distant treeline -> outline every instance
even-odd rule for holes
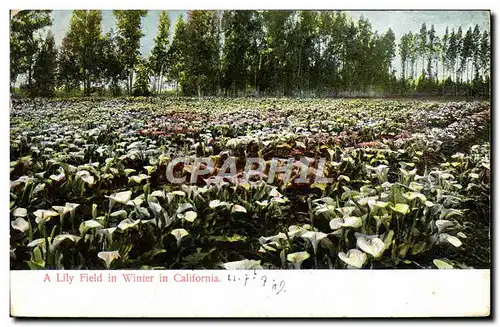
[[[189,11],[185,21],[181,14],[176,22],[174,36],[169,35],[171,22],[167,11],[160,12],[154,47],[148,57],[142,57],[139,50],[143,34],[141,21],[147,14],[147,10],[115,10],[116,26],[109,32],[103,35],[101,10],[73,10],[69,29],[58,49],[50,30],[43,39],[41,31],[52,26],[50,10],[17,12],[11,19],[10,52],[11,91],[30,96],[50,97],[56,95],[155,95],[168,93],[189,96],[367,96],[420,95],[490,96],[490,35],[488,30],[481,31],[478,25],[465,31],[446,28],[445,34],[440,38],[433,27],[423,23],[420,30],[406,34],[397,42],[391,29],[381,33],[372,30],[370,22],[364,18],[354,21],[344,11],[213,11],[197,10]],[[400,62],[399,73],[393,66],[397,56]],[[19,78],[22,82],[20,90],[14,88]]]

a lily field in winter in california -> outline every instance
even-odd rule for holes
[[[12,100],[11,117],[11,181],[10,185],[11,227],[11,269],[127,269],[209,269],[241,267],[246,269],[427,268],[488,268],[490,263],[490,145],[489,141],[490,103],[483,102],[394,101],[390,100],[190,99],[75,100],[56,101],[38,100]]]
[[[399,13],[418,26],[384,28],[373,12],[361,17],[355,12],[319,11],[217,11],[195,10],[182,12],[123,10],[28,11],[11,12],[10,41],[10,266],[11,270],[70,269],[471,269],[490,269],[491,164],[490,41],[488,12],[471,12],[464,26],[463,12],[450,12],[445,20],[413,12]]]

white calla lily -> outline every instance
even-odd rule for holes
[[[79,227],[80,236],[86,233],[89,229],[98,229],[103,227],[98,221],[94,220],[89,220],[82,222]]]
[[[39,209],[33,213],[35,216],[36,217],[35,221],[37,224],[41,224],[46,222],[50,220],[51,216],[52,217],[60,215],[56,212],[51,210],[47,210]]]
[[[374,257],[379,257],[383,253],[385,249],[385,245],[384,243],[380,238],[376,237],[374,238],[358,237],[357,240],[357,246],[366,253],[370,254]]]
[[[223,264],[224,268],[228,270],[246,270],[263,269],[260,264],[261,262],[259,259],[258,261],[254,260],[244,259],[244,260],[229,262]]]
[[[197,217],[197,213],[194,211],[189,211],[184,214],[184,219],[189,222],[194,222],[194,221]]]
[[[128,201],[130,201],[132,193],[133,192],[129,190],[129,191],[118,192],[106,197],[115,202],[123,204],[127,204]]]
[[[295,269],[300,269],[300,267],[303,261],[304,261],[310,257],[310,255],[308,252],[304,251],[300,252],[298,252],[292,253],[287,255],[287,260],[293,264]]]
[[[181,229],[175,229],[171,231],[171,234],[176,238],[178,246],[180,246],[181,241],[185,236],[189,235],[189,231],[188,233],[185,229],[179,228]]]
[[[350,249],[347,253],[347,254],[343,252],[338,253],[338,257],[344,262],[348,265],[348,268],[362,268],[367,259],[367,257],[365,253],[357,249]]]
[[[317,247],[320,241],[324,238],[328,236],[328,235],[322,232],[311,231],[307,231],[300,236],[303,238],[309,240],[313,247],[315,254],[317,251]]]
[[[129,218],[122,220],[117,226],[119,229],[124,231],[128,229],[133,228],[139,224],[140,223],[140,219],[136,220],[135,221]]]
[[[16,217],[26,217],[28,213],[27,214],[27,209],[19,207],[17,208],[13,211],[13,216]]]
[[[12,228],[21,232],[22,233],[23,233],[28,230],[29,230],[30,226],[29,222],[22,218],[17,218],[16,220],[11,222],[11,224]]]
[[[103,251],[98,253],[98,257],[104,261],[108,270],[110,267],[112,262],[117,259],[120,258],[120,255],[118,251]]]

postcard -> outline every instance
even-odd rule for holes
[[[10,312],[13,317],[489,317],[491,309],[491,13],[487,10],[93,10],[10,10]]]

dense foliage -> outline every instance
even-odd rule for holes
[[[130,98],[109,100],[11,100],[10,191],[11,269],[92,269],[113,268],[157,269],[266,268],[274,269],[321,268],[489,268],[490,174],[490,104],[486,102],[377,101],[371,100],[290,100],[283,99],[248,100],[177,100]],[[242,165],[248,157],[258,157],[268,162],[274,158],[327,158],[325,167],[311,165],[305,174],[315,176],[319,170],[333,182],[287,183],[284,174],[278,174],[273,182],[267,183],[268,169],[260,176],[263,180],[246,180],[241,178]],[[165,169],[169,162],[180,156],[195,158],[211,156],[220,170],[224,158],[235,156],[238,170],[235,178],[221,178],[212,173],[191,183],[173,184],[165,178]],[[195,163],[176,166],[175,175],[189,176],[196,168]],[[294,177],[303,173],[298,164],[293,171]]]
[[[21,11],[11,19],[11,84],[15,85],[19,76],[24,76],[25,86],[32,95],[51,95],[56,84],[33,84],[33,68],[36,62],[40,65],[57,66],[57,88],[68,92],[82,88],[84,95],[109,93],[116,96],[121,93],[121,87],[130,95],[161,94],[165,89],[166,82],[172,82],[177,94],[205,96],[211,95],[238,96],[243,95],[341,97],[426,94],[431,95],[457,95],[488,96],[490,91],[490,35],[488,30],[481,31],[477,24],[466,31],[461,28],[441,31],[423,23],[419,31],[409,32],[397,40],[393,31],[374,31],[368,19],[353,20],[346,12],[330,11],[218,11],[196,10],[188,11],[186,20],[181,14],[176,22],[174,35],[169,35],[170,19],[167,12],[160,13],[157,33],[151,53],[142,59],[139,51],[143,19],[148,13],[143,10],[114,10],[116,27],[104,36],[101,27],[102,16],[100,10],[74,10],[71,15],[71,23],[56,56],[46,56],[40,32],[51,23],[48,11]],[[50,91],[37,92],[39,85],[50,86]],[[396,56],[401,64],[400,73],[394,68]],[[146,87],[134,87],[134,79],[142,79],[138,84]]]

